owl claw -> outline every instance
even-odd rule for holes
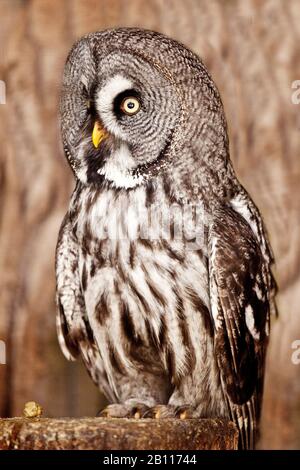
[[[174,408],[173,406],[167,405],[157,405],[155,406],[150,408],[144,413],[143,418],[162,419],[174,418],[175,417]]]
[[[145,413],[147,412],[148,408],[145,404],[111,404],[107,406],[97,414],[98,417],[115,418],[133,418],[138,419],[142,418]]]
[[[195,408],[189,405],[183,405],[175,408],[175,416],[180,419],[184,420],[185,419],[190,419],[194,417],[194,414]]]
[[[112,418],[125,418],[129,416],[130,414],[130,410],[126,405],[120,404],[110,404],[100,411],[97,416],[99,417]]]
[[[150,408],[145,405],[141,404],[142,405],[137,405],[132,408],[130,413],[133,418],[137,419],[141,419],[148,410]]]

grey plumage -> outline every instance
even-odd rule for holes
[[[112,416],[135,415],[138,409],[150,416],[208,416],[231,417],[239,426],[241,446],[248,448],[253,447],[257,432],[262,394],[265,354],[269,332],[270,312],[274,307],[275,284],[271,273],[272,255],[259,212],[247,193],[237,180],[230,160],[225,116],[218,91],[201,60],[180,44],[158,33],[126,28],[90,34],[76,43],[69,54],[65,68],[61,105],[62,138],[66,155],[76,177],[76,187],[59,235],[56,260],[58,313],[57,318],[59,341],[67,358],[74,359],[81,353],[91,377],[113,404],[105,412]],[[196,225],[201,238],[184,233],[181,237],[175,236],[180,217],[188,208],[187,225]],[[138,101],[140,107],[136,114],[125,114],[121,105],[125,96]],[[106,133],[99,147],[93,145],[92,137],[95,121],[100,122]],[[169,233],[163,222],[172,207]],[[194,217],[199,207],[202,217]],[[153,221],[149,233],[149,213]]]

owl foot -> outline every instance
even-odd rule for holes
[[[119,404],[111,404],[107,406],[97,414],[98,417],[119,418],[132,418],[139,419],[147,412],[148,408],[145,404]]]
[[[150,408],[144,413],[143,418],[164,419],[170,418],[174,418],[175,416],[175,409],[173,406],[169,405],[157,405],[155,406]]]
[[[176,407],[172,405],[156,405],[152,407],[148,407],[144,404],[140,403],[128,404],[119,404],[115,403],[107,406],[97,414],[98,417],[115,418],[133,418],[138,419],[142,418],[163,419],[177,418],[180,419],[190,419],[195,417],[195,408],[189,405],[184,405]]]

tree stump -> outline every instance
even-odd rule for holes
[[[238,431],[233,423],[222,419],[195,419],[183,420],[165,419],[161,420],[149,419],[138,420],[134,419],[92,418],[87,417],[78,419],[66,418],[55,419],[45,418],[36,418],[32,419],[20,418],[14,418],[0,419],[0,450],[91,450],[236,450],[238,445]]]

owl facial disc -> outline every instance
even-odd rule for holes
[[[83,46],[87,54],[87,62],[79,65],[78,74],[66,79],[61,103],[62,115],[62,128],[64,147],[71,165],[79,181],[101,185],[106,183],[115,188],[126,189],[140,185],[155,172],[163,171],[163,164],[167,164],[167,153],[165,149],[170,149],[170,141],[181,115],[181,104],[177,90],[172,81],[149,61],[147,56],[140,56],[138,52],[116,48],[105,52],[99,49],[95,56],[91,53],[95,46],[88,42]],[[78,67],[72,59],[67,67]]]

